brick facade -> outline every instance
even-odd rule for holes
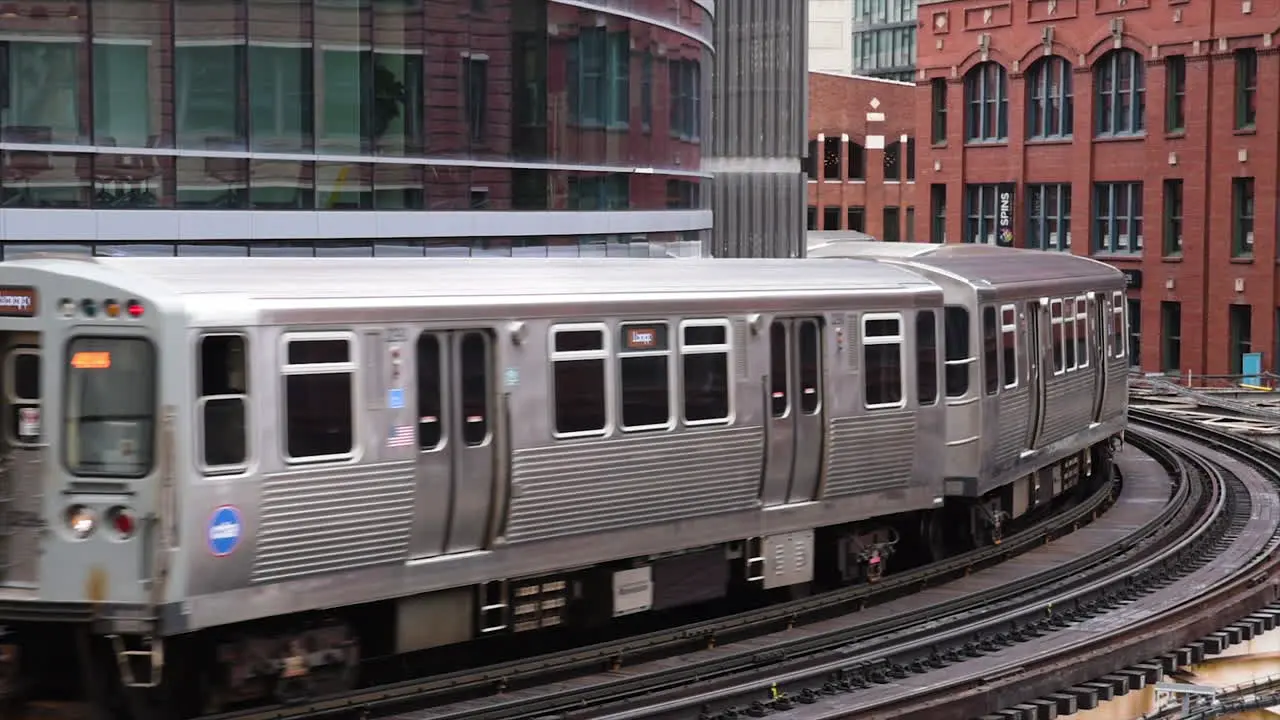
[[[1015,189],[1014,245],[1024,246],[1029,229],[1028,185],[1059,182],[1071,186],[1071,252],[1096,256],[1131,274],[1130,307],[1140,307],[1140,359],[1143,369],[1215,374],[1238,372],[1241,352],[1263,352],[1263,369],[1275,371],[1280,299],[1276,268],[1280,121],[1271,109],[1280,106],[1280,57],[1274,42],[1280,27],[1280,3],[1231,0],[949,0],[920,3],[916,119],[922,141],[918,152],[920,186],[946,186],[945,234],[954,241],[966,232],[965,184],[1010,183]],[[1145,75],[1145,129],[1098,138],[1100,68],[1125,49],[1136,53]],[[1052,140],[1030,139],[1028,72],[1048,54],[1069,62],[1075,116],[1070,137]],[[985,61],[998,63],[1007,73],[1007,138],[967,143],[965,77]],[[1142,183],[1141,251],[1100,252],[1100,183]],[[1176,194],[1168,181],[1182,181],[1181,243],[1179,247],[1165,201]],[[1162,338],[1162,318],[1175,307],[1180,310],[1179,348]],[[935,138],[935,92],[946,86],[945,135]],[[1252,241],[1245,241],[1248,211],[1238,214],[1236,198],[1249,197],[1246,178],[1252,181]],[[929,237],[929,211],[916,212],[916,238]],[[1185,67],[1183,100],[1169,99],[1179,67]],[[1241,122],[1238,107],[1244,102],[1257,110],[1253,122]],[[1254,80],[1241,80],[1242,68],[1253,64],[1256,57]],[[927,204],[935,194],[931,189],[922,195]]]
[[[885,228],[886,208],[898,208],[897,240],[924,239],[913,230],[908,219],[914,215],[918,226],[921,212],[916,197],[916,169],[911,162],[915,153],[915,89],[912,84],[854,76],[815,72],[809,74],[810,111],[809,116],[808,198],[809,230],[860,230],[880,239],[895,239],[892,227]],[[850,209],[862,208],[863,228],[850,228]],[[838,208],[838,227],[828,227],[824,220]],[[898,154],[892,155],[895,142]]]

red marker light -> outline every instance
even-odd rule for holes
[[[118,507],[112,509],[110,513],[111,528],[123,538],[128,538],[132,536],[136,529],[136,521],[130,512],[124,508]]]
[[[144,313],[144,308],[141,303],[135,300],[130,300],[128,304],[127,311],[130,317],[135,318],[141,317]]]

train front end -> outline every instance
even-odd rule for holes
[[[169,536],[160,508],[172,503],[173,477],[162,444],[173,436],[161,409],[158,337],[163,315],[142,295],[122,290],[103,267],[88,259],[41,258],[0,264],[0,548],[0,716],[27,702],[87,700],[89,680],[108,669],[128,686],[147,687],[159,682],[164,657],[155,635],[159,611],[165,601]]]

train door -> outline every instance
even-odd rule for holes
[[[1108,391],[1107,332],[1109,315],[1105,298],[1100,298],[1091,293],[1088,300],[1089,315],[1092,343],[1091,354],[1095,384],[1094,406],[1092,412],[1092,422],[1100,422],[1105,400]]]
[[[428,512],[422,554],[431,554],[464,552],[481,548],[487,536],[494,490],[495,469],[493,412],[494,374],[492,334],[485,330],[474,329],[442,332],[426,331],[419,338],[416,345],[418,430],[420,450],[417,469],[419,502]]]
[[[0,452],[0,586],[31,587],[37,582],[39,539],[42,529],[41,443],[42,427],[40,347],[35,333],[10,333],[2,341],[3,360],[0,373],[3,384],[3,448]]]
[[[1025,308],[1028,368],[1028,378],[1030,409],[1029,429],[1026,446],[1027,451],[1033,450],[1038,446],[1043,427],[1046,392],[1046,380],[1042,371],[1045,354],[1044,327],[1044,316],[1045,308],[1040,301],[1028,301]]]
[[[822,378],[823,343],[820,320],[816,318],[777,318],[770,325],[770,369],[767,381],[767,409],[769,420],[768,457],[762,495],[766,506],[813,500],[817,491],[822,464],[824,413]]]

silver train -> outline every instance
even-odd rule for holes
[[[5,406],[0,474],[0,684],[11,701],[78,694],[97,702],[128,701],[182,715],[351,685],[359,656],[412,652],[550,627],[596,623],[756,591],[797,593],[821,583],[876,580],[907,546],[934,557],[966,544],[998,542],[1007,525],[1109,468],[1111,441],[1124,430],[1126,401],[1124,278],[1108,265],[1068,255],[961,246],[843,244],[813,250],[839,260],[536,260],[181,258],[39,258],[0,264],[0,342]],[[111,682],[80,683],[67,658],[76,656],[92,678],[111,671]]]

